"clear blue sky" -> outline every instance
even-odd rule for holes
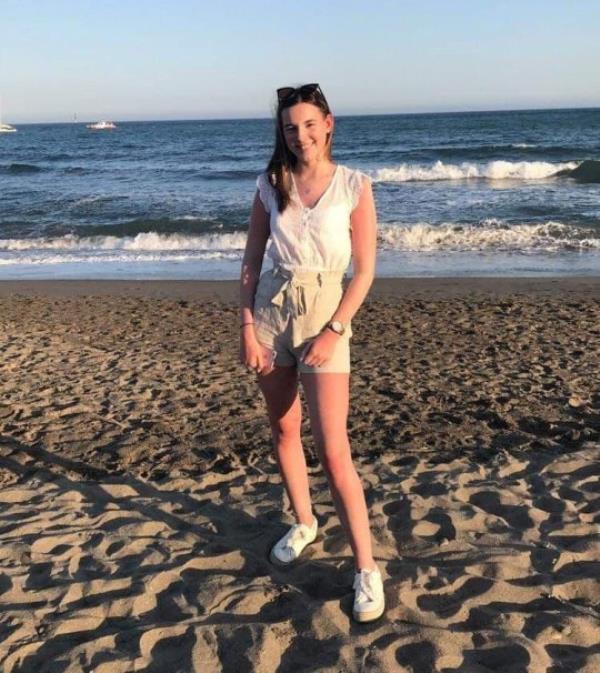
[[[5,122],[70,121],[76,111],[80,120],[107,118],[116,120],[270,116],[276,86],[319,80],[337,114],[586,106],[600,106],[600,1],[594,0],[454,0],[389,1],[321,0],[288,1],[254,0],[171,0],[3,0],[0,4],[0,94]]]

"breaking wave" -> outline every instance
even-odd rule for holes
[[[401,251],[423,252],[436,251],[545,252],[600,250],[600,230],[592,228],[585,228],[552,221],[536,224],[510,224],[494,219],[489,219],[476,224],[466,224],[446,223],[438,225],[423,223],[407,225],[401,224],[381,224],[378,233],[380,248]]]
[[[98,263],[102,262],[155,261],[241,259],[246,242],[246,231],[197,234],[145,232],[130,236],[99,235],[95,236],[79,236],[72,234],[54,237],[0,239],[0,265],[47,264],[70,262]],[[564,251],[600,251],[600,228],[576,226],[554,221],[534,224],[510,224],[496,219],[488,219],[475,224],[446,223],[433,225],[428,223],[405,224],[401,223],[380,224],[378,230],[378,247],[382,250],[413,252],[477,251],[527,253],[552,253]]]
[[[532,180],[543,179],[573,171],[579,166],[579,162],[554,163],[539,161],[525,161],[515,162],[500,160],[483,163],[464,162],[460,164],[448,164],[438,161],[431,165],[402,164],[397,167],[381,168],[374,171],[372,175],[374,182],[403,182],[477,179],[500,180],[504,179],[523,180]]]
[[[0,239],[0,251],[23,251],[28,250],[45,251],[49,250],[60,251],[103,251],[112,250],[145,252],[180,251],[200,251],[243,250],[247,235],[243,232],[208,234],[197,236],[191,236],[183,234],[164,234],[153,232],[145,232],[132,236],[119,237],[107,235],[99,236],[82,237],[72,234],[54,238],[43,237],[23,239]]]

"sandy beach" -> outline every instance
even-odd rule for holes
[[[253,376],[238,361],[237,282],[7,281],[0,283],[0,667],[2,673],[300,672],[594,673],[600,669],[599,622],[600,278],[454,279],[378,279],[353,324],[349,435],[370,508],[375,554],[384,578],[388,609],[381,621],[361,626],[351,621],[353,561],[312,445],[306,414],[302,425],[320,534],[301,563],[286,570],[268,562],[269,548],[293,521],[271,450],[264,405]]]

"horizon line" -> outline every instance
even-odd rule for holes
[[[565,107],[534,107],[487,109],[441,110],[436,111],[388,112],[346,113],[334,114],[334,118],[355,117],[377,117],[434,115],[487,114],[518,112],[538,112],[561,111],[592,110],[600,110],[600,105]],[[116,117],[111,117],[111,121],[122,123],[146,123],[224,121],[272,121],[273,117],[257,116],[242,116],[236,117],[225,116],[221,117],[160,118],[156,119],[132,119],[120,120]],[[97,121],[101,118],[91,118],[66,121],[31,121],[23,122],[13,121],[12,125],[63,124],[82,124]],[[108,116],[103,118],[108,121]]]

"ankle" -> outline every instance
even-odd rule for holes
[[[373,561],[369,562],[371,563],[359,564],[355,564],[355,572],[360,574],[361,570],[364,570],[372,571],[374,570],[378,570],[377,562]]]
[[[297,523],[307,525],[305,526],[312,527],[316,518],[312,512],[309,512],[308,516],[298,517],[296,517],[296,519]]]

